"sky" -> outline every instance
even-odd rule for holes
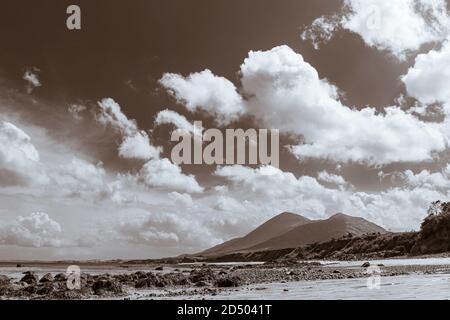
[[[194,253],[245,233],[285,210],[320,220],[339,212],[365,218],[391,231],[418,230],[431,202],[450,199],[450,92],[450,17],[446,0],[304,0],[247,0],[136,0],[132,2],[99,0],[79,1],[3,1],[0,7],[0,181],[0,260],[122,259],[167,257],[185,253]],[[276,129],[280,131],[280,167],[233,165],[176,165],[170,160],[172,131],[191,127],[194,121],[202,121],[204,128]],[[81,30],[66,29],[67,7],[74,4],[81,8]]]

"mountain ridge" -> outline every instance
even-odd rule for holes
[[[306,244],[319,243],[329,241],[333,239],[348,235],[357,236],[374,233],[378,233],[382,234],[387,232],[385,229],[361,217],[356,217],[340,213],[335,214],[324,220],[311,220],[300,215],[288,212],[284,212],[270,219],[243,237],[235,238],[201,252],[197,255],[206,256],[216,256],[234,253],[265,251],[299,247]]]

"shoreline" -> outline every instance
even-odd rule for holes
[[[109,265],[109,269],[88,269],[80,274],[81,290],[67,290],[67,276],[58,267],[51,272],[44,267],[36,266],[37,270],[27,270],[28,265],[21,268],[9,268],[10,275],[4,275],[0,266],[0,299],[53,299],[57,300],[72,299],[76,300],[91,299],[149,299],[187,297],[210,297],[256,285],[269,286],[282,283],[309,282],[328,280],[344,280],[368,278],[367,267],[372,266],[379,266],[382,277],[390,277],[416,275],[450,274],[450,263],[430,265],[392,265],[372,264],[367,261],[364,265],[344,266],[329,264],[325,261],[319,262],[290,261],[288,262],[273,262],[261,264],[221,264],[183,265],[177,264],[134,266],[127,269],[119,268],[115,265]],[[386,259],[386,261],[398,261],[403,259]],[[16,272],[15,276],[11,276],[11,272]]]

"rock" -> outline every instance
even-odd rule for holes
[[[368,262],[364,262],[361,267],[363,268],[367,268],[371,266],[372,265]]]
[[[189,280],[194,283],[201,281],[206,281],[204,282],[210,281],[214,281],[216,277],[213,271],[209,268],[204,268],[206,269],[196,270],[192,270],[190,275]]]
[[[6,286],[10,284],[10,278],[6,277],[8,276],[0,275],[0,287],[2,286]]]
[[[30,285],[35,284],[38,282],[38,278],[36,274],[32,272],[25,272],[25,275],[20,281],[24,282]]]
[[[164,270],[163,266],[157,266],[159,267],[155,268],[155,271],[163,271]]]
[[[54,281],[66,281],[67,279],[67,275],[64,273],[60,273],[56,275],[55,274]]]
[[[342,273],[338,270],[335,270],[331,273],[335,274],[339,274]]]
[[[110,292],[115,294],[122,293],[122,289],[121,285],[116,283],[116,282],[111,279],[107,278],[103,278],[98,280],[93,284],[92,289],[93,290],[95,295],[102,295],[106,293],[106,292]]]
[[[16,268],[22,268],[23,266],[23,265],[19,263],[19,264],[16,265]]]
[[[380,267],[384,267],[386,265],[382,264],[378,264],[377,266]]]
[[[216,280],[215,285],[218,287],[237,287],[241,285],[242,281],[242,280],[240,277],[236,276],[231,276],[233,277],[228,277],[220,278]]]
[[[203,281],[200,281],[194,284],[196,285],[194,286],[199,287],[205,287],[209,285],[207,283]]]
[[[135,283],[135,288],[139,288],[137,289],[148,287],[147,279],[143,278],[145,279],[138,279]]]
[[[51,273],[48,273],[44,275],[39,281],[41,283],[49,282],[53,282],[54,279]]]
[[[35,285],[30,285],[22,289],[22,292],[30,294],[32,294],[36,293],[37,289]]]
[[[46,282],[45,284],[37,289],[36,293],[40,295],[47,295],[53,292],[54,290],[53,284],[49,282]]]

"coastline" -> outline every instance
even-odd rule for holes
[[[304,283],[320,284],[326,281],[339,281],[345,283],[359,279],[358,283],[364,284],[369,276],[367,267],[379,267],[381,278],[386,279],[404,276],[450,275],[450,260],[446,254],[422,256],[413,258],[424,262],[420,264],[410,263],[412,259],[403,257],[382,260],[385,263],[345,261],[298,261],[270,262],[254,264],[239,263],[207,264],[157,264],[129,265],[101,262],[85,264],[80,263],[81,273],[80,278],[81,288],[77,290],[68,290],[66,284],[67,280],[64,271],[67,266],[63,262],[40,264],[34,262],[18,268],[4,262],[0,263],[0,299],[53,299],[57,300],[112,299],[123,299],[130,300],[147,299],[210,298],[226,295],[231,292],[252,292],[269,290],[273,287],[290,285],[294,288]]]

